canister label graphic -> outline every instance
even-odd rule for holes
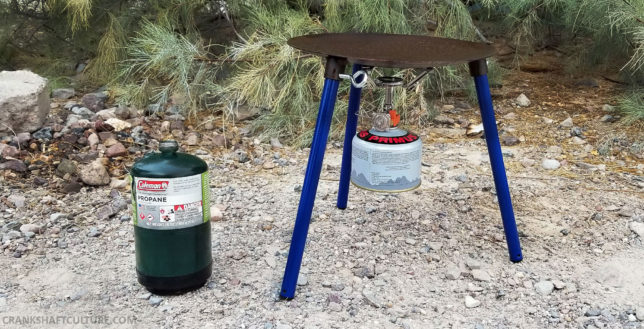
[[[208,176],[207,172],[202,174],[177,178],[150,178],[134,177],[135,198],[133,202],[134,208],[134,224],[142,228],[162,230],[177,229],[195,226],[209,220]]]

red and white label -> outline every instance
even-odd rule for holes
[[[165,178],[159,179],[139,177],[134,178],[136,187],[135,194],[136,210],[138,214],[138,226],[150,229],[178,229],[197,225],[204,222],[204,218],[208,218],[204,204],[207,200],[203,200],[202,174],[176,178]]]

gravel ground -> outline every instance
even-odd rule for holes
[[[129,192],[84,186],[80,193],[66,194],[4,182],[0,189],[5,204],[0,213],[2,243],[0,249],[0,327],[78,328],[320,328],[644,328],[644,238],[636,232],[644,223],[643,175],[612,171],[600,165],[573,165],[571,161],[555,171],[542,168],[543,158],[571,159],[577,155],[561,149],[523,145],[504,148],[511,189],[523,247],[524,261],[514,265],[508,258],[484,141],[479,138],[439,138],[424,132],[423,183],[418,190],[400,194],[377,194],[352,187],[347,210],[337,210],[335,205],[341,150],[335,146],[328,149],[317,197],[296,298],[285,302],[278,297],[307,157],[307,150],[277,149],[265,144],[255,146],[255,160],[239,163],[239,151],[227,151],[220,156],[197,151],[210,164],[212,204],[222,210],[224,219],[212,222],[214,271],[205,287],[181,296],[152,296],[136,281],[133,234],[128,209],[122,204]],[[30,316],[105,319],[113,324],[71,323],[19,325],[15,322]],[[104,218],[105,205],[117,205],[118,213]]]

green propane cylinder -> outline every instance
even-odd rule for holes
[[[209,180],[207,163],[195,156],[178,152],[178,145],[176,141],[162,141],[159,146],[161,153],[149,153],[134,164],[131,171],[133,216],[138,281],[150,291],[159,294],[176,294],[199,288],[205,284],[212,272],[211,240],[211,230],[209,208]]]

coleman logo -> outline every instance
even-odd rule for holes
[[[146,191],[157,191],[159,192],[166,191],[168,187],[169,183],[168,181],[157,181],[139,180],[137,186],[137,190]]]

